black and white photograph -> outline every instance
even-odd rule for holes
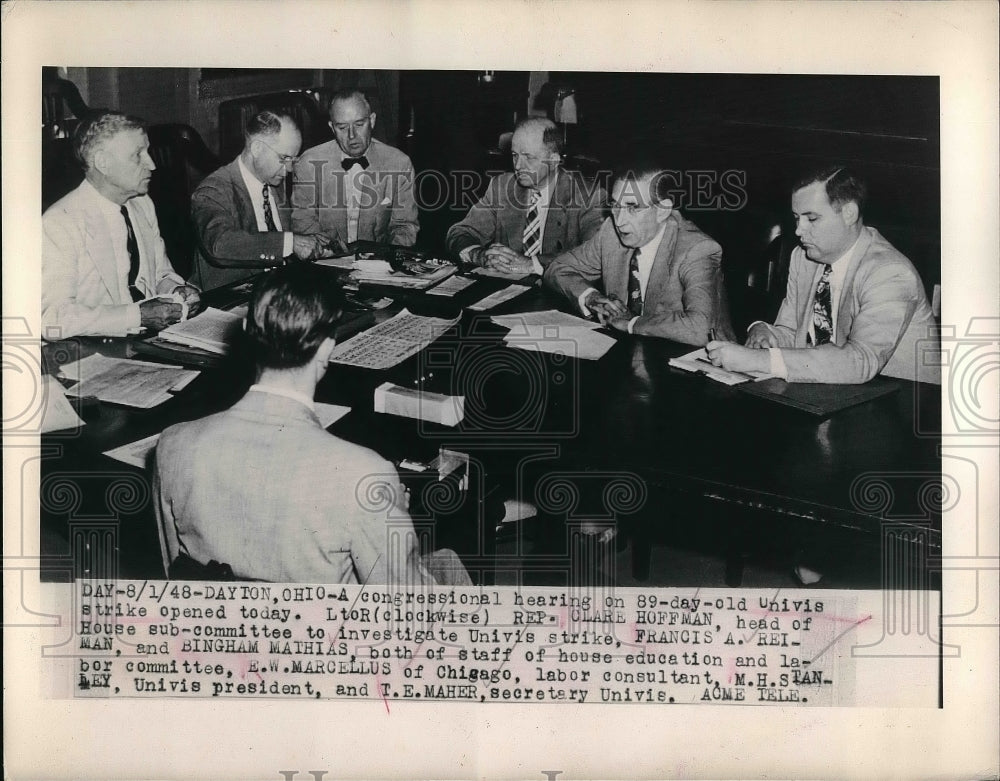
[[[567,3],[357,5],[80,3],[77,33],[38,3],[3,8],[8,21],[53,39],[34,49],[4,32],[21,84],[4,106],[5,648],[15,638],[34,671],[24,718],[4,739],[20,746],[40,729],[51,752],[20,754],[13,777],[605,777],[922,776],[997,772],[996,698],[998,369],[997,126],[996,9],[974,3],[888,5],[629,3],[578,19]],[[154,725],[170,711],[178,735],[137,734],[108,770],[58,737],[74,734],[73,713],[114,715],[75,734],[93,742],[119,722]],[[830,730],[825,752],[775,749],[774,729],[807,743]],[[229,709],[243,720],[213,737],[213,720]],[[851,715],[888,709],[867,728]],[[967,712],[993,713],[970,730]]]

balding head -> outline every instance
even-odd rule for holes
[[[516,126],[512,140],[512,155],[515,173],[519,184],[524,187],[535,189],[542,188],[556,172],[561,160],[561,148],[557,126],[552,121],[546,118],[531,117],[523,120]]]

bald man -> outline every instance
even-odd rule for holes
[[[410,246],[416,242],[419,226],[413,194],[414,169],[410,160],[403,152],[371,137],[377,116],[363,92],[352,90],[335,93],[330,104],[330,124],[335,139],[305,151],[294,168],[292,227],[296,233],[321,234],[334,246],[342,246],[359,240]]]
[[[281,265],[289,258],[308,260],[321,254],[325,245],[319,237],[292,231],[290,213],[284,201],[283,186],[288,170],[297,158],[302,139],[300,131],[290,117],[263,110],[246,124],[244,148],[238,158],[216,171],[199,184],[192,196],[192,215],[199,238],[200,249],[196,257],[193,279],[205,290],[243,279],[265,269]]]
[[[470,210],[464,219],[449,229],[446,242],[449,252],[466,262],[510,273],[541,274],[555,257],[580,245],[597,233],[604,218],[605,193],[599,186],[586,182],[578,173],[565,171],[561,166],[562,154],[559,132],[554,123],[544,118],[527,118],[516,125],[512,140],[513,173],[506,173],[492,179],[485,194]]]

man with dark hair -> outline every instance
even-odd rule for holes
[[[293,232],[290,211],[284,203],[283,185],[289,168],[296,161],[301,145],[301,134],[291,117],[263,110],[248,122],[244,135],[244,148],[238,157],[204,179],[192,194],[192,215],[199,238],[200,249],[195,260],[194,277],[205,290],[247,277],[252,273],[283,264],[285,258],[312,259],[322,254],[324,244],[318,236]]]
[[[295,264],[259,277],[249,306],[245,328],[257,366],[257,380],[239,402],[226,411],[166,429],[157,445],[153,495],[167,574],[179,559],[209,566],[227,565],[238,578],[283,582],[431,584],[435,582],[469,583],[468,575],[452,551],[439,551],[426,561],[420,557],[403,490],[393,466],[373,452],[326,433],[317,417],[312,396],[325,374],[343,304],[342,294],[329,274],[308,264]]]
[[[544,282],[573,301],[586,316],[596,316],[601,323],[631,333],[655,336],[693,345],[705,345],[712,330],[721,335],[732,334],[721,265],[722,247],[679,214],[667,192],[668,176],[656,165],[640,165],[618,172],[613,180],[611,215],[592,239],[552,261],[544,274]]]
[[[148,141],[142,119],[100,109],[81,121],[73,138],[74,150],[85,172],[85,179],[78,187],[50,207],[43,216],[42,279],[42,323],[46,340],[82,335],[124,336],[144,328],[158,330],[181,320],[185,306],[191,315],[200,307],[199,289],[186,284],[173,270],[160,235],[154,206],[147,194],[151,175],[156,167],[148,153]]]
[[[292,227],[298,233],[320,233],[338,249],[359,240],[410,246],[416,242],[419,226],[413,194],[414,170],[410,159],[400,150],[372,138],[376,117],[365,95],[356,89],[335,93],[330,102],[330,123],[335,139],[307,150],[295,166],[292,200]]]
[[[834,383],[865,383],[877,374],[940,384],[940,365],[935,321],[920,277],[913,265],[876,230],[865,225],[863,215],[867,192],[864,182],[846,167],[837,165],[821,170],[797,183],[792,195],[792,209],[800,245],[791,256],[786,294],[773,326],[757,321],[749,330],[746,346],[720,342],[710,344],[707,351],[714,364],[736,371],[768,372],[793,382]]]
[[[584,242],[597,232],[604,217],[605,193],[598,185],[587,183],[579,174],[563,171],[559,133],[554,123],[547,119],[531,117],[518,122],[512,138],[513,173],[505,173],[492,179],[485,194],[470,210],[465,218],[448,229],[446,242],[449,252],[466,262],[510,273],[541,274],[554,257]]]

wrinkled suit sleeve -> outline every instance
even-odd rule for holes
[[[447,252],[456,257],[466,248],[483,245],[497,240],[499,233],[499,211],[502,206],[499,195],[500,177],[493,177],[485,193],[470,209],[467,215],[448,230],[446,237]]]
[[[550,287],[565,296],[575,304],[580,295],[591,287],[600,288],[602,279],[602,255],[606,244],[610,241],[617,243],[617,238],[613,235],[614,229],[609,218],[604,223],[597,234],[579,246],[555,258],[544,271],[543,281]]]
[[[406,158],[405,167],[399,174],[392,183],[392,211],[389,223],[389,237],[391,243],[403,246],[413,246],[416,242],[419,229],[418,213],[414,198],[414,185],[415,173],[411,162]]]
[[[224,184],[205,182],[192,195],[191,212],[201,245],[214,265],[229,268],[262,268],[275,265],[275,261],[268,258],[282,258],[285,238],[284,232],[267,232],[249,229],[240,224],[231,192],[227,192]]]

